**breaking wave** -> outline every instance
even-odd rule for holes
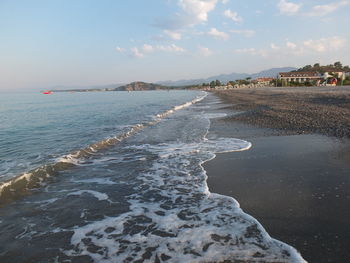
[[[183,104],[174,107],[166,111],[155,116],[154,120],[144,123],[131,126],[126,132],[117,135],[89,145],[88,146],[58,158],[56,162],[44,165],[27,172],[0,184],[0,206],[11,202],[30,193],[30,190],[45,186],[49,182],[62,171],[71,169],[78,165],[83,160],[92,156],[117,144],[148,126],[154,125],[171,114],[181,109],[185,108],[202,100],[208,95],[205,93],[192,100]]]
[[[144,144],[125,147],[131,150],[151,153],[158,156],[154,161],[152,167],[140,176],[141,183],[135,187],[135,193],[128,197],[129,211],[119,216],[109,216],[102,220],[93,222],[73,229],[74,233],[71,238],[72,249],[63,252],[70,257],[84,255],[88,256],[95,262],[167,262],[190,262],[194,263],[217,262],[305,262],[295,249],[279,241],[272,239],[256,219],[246,214],[241,210],[237,201],[231,197],[210,193],[206,182],[207,176],[202,164],[214,158],[216,153],[243,151],[251,148],[251,143],[239,139],[225,138],[210,140],[205,138],[199,143],[163,143],[154,145]]]

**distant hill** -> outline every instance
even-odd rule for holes
[[[253,79],[255,79],[261,77],[276,77],[279,72],[289,72],[297,69],[298,68],[290,67],[282,67],[280,68],[273,68],[256,73],[252,74],[244,73],[239,73],[223,74],[207,78],[199,79],[177,80],[179,81],[163,81],[157,82],[158,84],[166,86],[180,86],[193,85],[205,83],[208,83],[214,80],[219,80],[220,82],[227,83],[228,81],[232,81],[240,79],[244,79],[249,77]]]
[[[110,91],[136,91],[155,90],[166,89],[170,88],[159,84],[149,83],[143,82],[137,81],[139,82],[133,82],[129,84],[120,85],[116,84],[100,86],[81,88],[77,88],[61,87],[59,90],[57,86],[56,89],[50,89],[51,91],[56,92],[89,92]]]
[[[151,83],[142,82],[138,81],[139,82],[133,82],[129,84],[118,87],[112,90],[117,91],[136,91],[151,90],[156,90],[163,89],[167,88],[163,86],[163,85]]]
[[[107,91],[114,90],[118,87],[125,84],[110,84],[106,85],[102,85],[84,86],[54,86],[48,89],[54,92],[80,92],[99,91]]]
[[[264,77],[275,77],[277,76],[279,72],[289,72],[297,69],[293,67],[283,67],[281,68],[270,68],[272,69],[262,71],[258,73],[253,74],[252,73],[250,77],[253,79]]]

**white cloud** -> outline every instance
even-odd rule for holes
[[[226,4],[230,1],[228,0],[222,0],[223,5],[224,4]]]
[[[116,49],[116,51],[120,53],[124,53],[125,51],[125,49],[118,46],[114,49]]]
[[[198,47],[198,54],[201,56],[207,57],[213,54],[213,53],[210,49],[206,47],[200,47],[202,46]]]
[[[280,0],[278,4],[278,7],[281,14],[289,15],[293,15],[297,14],[302,5],[303,4],[298,4],[291,2],[287,2],[287,0]]]
[[[303,43],[305,47],[310,49],[321,53],[324,52],[329,52],[336,51],[344,47],[346,43],[346,39],[342,38],[343,37],[333,36],[335,37],[323,38],[322,38],[318,40],[308,40],[303,42]]]
[[[224,16],[228,18],[233,20],[234,21],[238,23],[243,21],[243,18],[242,17],[238,15],[238,13],[229,9],[228,9],[224,11]]]
[[[297,47],[298,46],[294,43],[289,41],[287,41],[286,46],[288,49],[296,49]]]
[[[170,44],[172,45],[163,46],[165,45],[159,45],[155,47],[155,50],[163,51],[168,52],[172,52],[181,53],[185,52],[185,49],[174,44]]]
[[[333,12],[342,7],[350,5],[350,1],[346,1],[348,0],[344,1],[334,2],[333,3],[322,5],[317,5],[313,7],[311,11],[305,14],[307,16],[323,16]]]
[[[250,37],[254,36],[256,32],[253,30],[231,30],[229,31],[236,34],[240,34],[245,36],[246,37]]]
[[[135,57],[140,58],[144,57],[146,54],[151,54],[159,51],[159,52],[178,53],[182,53],[186,51],[185,49],[174,44],[168,45],[159,45],[153,46],[148,44],[144,44],[141,48],[134,47],[130,49],[131,56]]]
[[[183,10],[180,12],[178,12],[172,16],[165,18],[161,19],[157,19],[157,20],[153,25],[164,30],[173,31],[177,31],[177,35],[170,35],[173,39],[178,40],[179,36],[179,31],[183,30],[188,27],[194,26],[198,24],[208,22],[208,13],[214,10],[219,0],[177,0],[178,6]]]
[[[254,48],[245,48],[241,49],[236,49],[235,52],[240,53],[255,53],[256,51],[256,49]]]
[[[275,43],[271,43],[269,48],[248,48],[236,49],[235,53],[248,55],[255,56],[260,56],[264,58],[276,58],[280,59],[281,57],[285,58],[289,58],[293,56],[299,57],[298,59],[310,56],[320,58],[321,54],[326,54],[327,56],[332,53],[341,50],[347,47],[346,42],[347,44],[347,39],[337,36],[333,36],[335,37],[323,38],[315,40],[308,40],[295,43],[288,40],[282,45],[276,45]]]
[[[304,48],[302,44],[297,44],[293,42],[287,40],[284,45],[277,45],[273,43],[270,44],[270,50],[267,50],[267,52],[271,57],[271,55],[278,56],[287,56],[287,57],[292,55],[295,56],[299,56],[304,54]]]
[[[208,19],[208,13],[213,10],[214,10],[218,0],[179,0],[178,4],[185,12],[193,18],[194,18],[196,22],[200,23],[201,22],[206,22]]]
[[[271,49],[276,50],[280,50],[281,48],[275,44],[273,43],[270,44]]]
[[[139,58],[143,57],[144,56],[139,50],[137,47],[134,47],[130,49],[132,56]]]
[[[143,53],[152,53],[154,50],[153,46],[148,44],[144,44],[142,48]]]
[[[173,30],[164,30],[163,32],[171,38],[171,39],[176,40],[181,40],[182,36],[182,35],[179,31]]]
[[[226,40],[230,37],[229,36],[227,33],[219,31],[215,28],[211,28],[211,29],[207,34],[215,38],[220,39]]]

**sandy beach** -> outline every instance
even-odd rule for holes
[[[213,160],[205,164],[210,191],[234,197],[240,204],[243,210],[259,220],[271,236],[295,247],[308,262],[346,262],[350,256],[348,245],[350,238],[350,177],[350,131],[350,88],[309,88],[267,89],[222,91],[215,93],[223,100],[219,111],[228,113],[226,118],[213,119],[210,132],[212,137],[219,136],[240,138],[252,142],[253,146],[249,151],[220,154]]]

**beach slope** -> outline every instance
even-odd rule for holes
[[[275,88],[223,91],[215,92],[222,100],[221,110],[229,115],[224,118],[213,119],[210,132],[211,136],[235,137],[252,142],[253,148],[244,152],[219,154],[215,159],[205,164],[205,168],[208,174],[208,183],[210,191],[234,197],[240,204],[242,209],[259,220],[271,236],[287,243],[297,248],[308,262],[346,262],[350,255],[347,244],[350,237],[350,211],[350,178],[350,88],[334,87],[336,88],[295,88],[281,89]]]

